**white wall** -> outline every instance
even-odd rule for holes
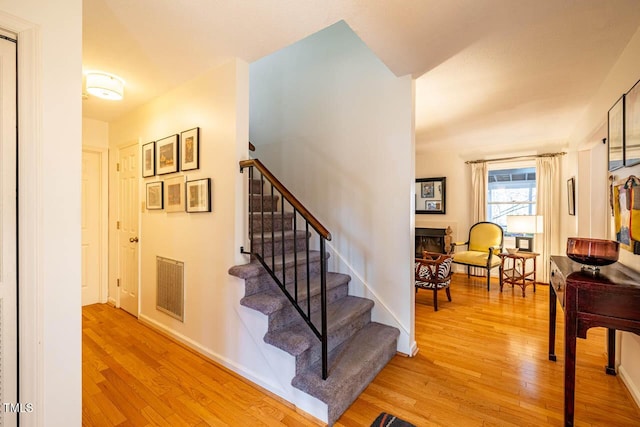
[[[21,425],[81,425],[81,341],[80,256],[81,108],[81,84],[82,2],[78,0],[47,2],[35,0],[5,0],[0,3],[0,27],[18,32],[19,65],[18,69],[20,110],[19,114],[20,192],[20,243],[21,355],[21,401],[34,403],[35,412],[21,416]]]
[[[587,197],[594,201],[591,208],[599,212],[606,211],[610,227],[612,222],[608,208],[609,198],[608,192],[603,192],[602,183],[607,181],[606,151],[599,146],[601,138],[606,137],[606,128],[602,128],[601,124],[606,121],[607,112],[619,97],[625,92],[629,90],[640,77],[640,55],[640,28],[635,34],[599,89],[594,88],[595,93],[593,99],[572,135],[571,144],[575,146],[584,146],[592,151],[592,158],[600,164],[588,173],[600,175],[594,178],[599,185],[587,186],[578,186],[578,197]],[[621,341],[620,363],[619,368],[621,376],[640,406],[640,337],[630,333],[622,332]],[[640,257],[625,250],[621,250],[619,262],[628,266],[635,270],[640,272]],[[617,180],[631,175],[640,175],[640,166],[620,169],[612,172]],[[582,194],[591,188],[592,194]],[[612,238],[613,232],[609,230],[608,238]]]
[[[607,145],[602,143],[602,139],[606,137],[607,133],[606,122],[604,122],[596,130],[589,139],[591,143],[588,149],[580,150],[578,154],[577,162],[571,166],[577,166],[576,175],[576,215],[578,230],[572,234],[569,229],[565,237],[576,236],[602,238],[608,238],[608,220],[611,216],[608,194],[607,165],[606,159],[607,155]]]
[[[398,350],[409,354],[413,345],[413,288],[412,284],[413,224],[414,143],[412,98],[413,86],[410,76],[397,78],[385,67],[343,21],[252,64],[250,68],[251,83],[250,137],[256,148],[255,154],[331,232],[334,267],[353,275],[350,290],[353,294],[367,296],[376,302],[372,317],[401,328]]]
[[[164,211],[143,211],[140,215],[140,320],[164,331],[200,352],[275,393],[288,398],[278,377],[279,372],[272,370],[261,352],[262,338],[246,327],[239,302],[244,294],[244,282],[228,274],[228,268],[248,261],[239,252],[247,230],[245,226],[246,208],[243,175],[239,171],[239,161],[248,158],[248,128],[249,94],[248,65],[240,60],[233,60],[176,88],[110,124],[109,133],[110,145],[115,159],[118,145],[137,140],[140,145],[195,127],[200,127],[200,169],[140,179],[140,201],[145,200],[145,183],[183,175],[189,180],[211,177],[212,213],[168,213]],[[184,323],[156,310],[156,255],[184,261],[185,301]],[[112,209],[110,217],[110,259],[117,259],[116,232],[114,226],[118,212]],[[111,200],[117,200],[117,177],[113,158],[111,168]],[[117,263],[112,263],[110,270],[110,299],[114,300]]]
[[[95,148],[109,148],[109,125],[105,122],[93,119],[83,118],[82,121],[82,140],[83,146],[87,146]]]

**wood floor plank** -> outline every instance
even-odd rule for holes
[[[526,298],[508,288],[501,294],[495,281],[487,293],[485,280],[455,274],[451,288],[453,302],[442,301],[437,312],[433,312],[432,293],[420,291],[416,296],[416,339],[420,352],[414,357],[395,356],[337,422],[336,427],[366,427],[384,410],[420,427],[561,426],[563,417],[563,317],[561,311],[557,317],[557,363],[547,359],[548,307],[548,286],[538,286],[537,293],[527,292]],[[91,305],[83,308],[83,425],[88,426],[296,426],[319,425],[313,419],[296,412],[295,408],[148,327],[124,312],[107,305]],[[594,327],[586,340],[578,339],[576,377],[576,427],[640,426],[640,411],[619,377],[604,375],[606,330]]]

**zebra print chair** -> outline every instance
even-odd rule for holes
[[[424,251],[422,260],[419,258],[415,259],[415,288],[417,293],[419,288],[432,290],[434,298],[433,303],[434,307],[434,311],[438,311],[438,304],[437,297],[438,291],[444,289],[446,293],[448,300],[451,301],[450,289],[449,286],[451,281],[452,273],[451,263],[453,258],[449,255],[435,253]]]

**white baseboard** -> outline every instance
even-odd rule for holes
[[[267,381],[259,375],[248,371],[239,365],[225,357],[223,357],[209,349],[204,347],[191,339],[169,328],[144,314],[140,314],[138,319],[143,323],[153,328],[161,331],[176,340],[201,354],[207,358],[225,367],[274,394],[281,397],[282,391],[276,389]]]
[[[623,365],[618,365],[618,372],[621,379],[629,391],[639,408],[640,406],[640,390],[638,386],[633,382],[628,374],[625,369]]]
[[[411,346],[411,350],[410,357],[413,357],[418,353],[419,349],[416,341],[413,341],[412,345]]]
[[[288,389],[278,387],[278,386],[264,377],[248,370],[227,358],[220,355],[185,336],[149,317],[141,313],[138,319],[143,323],[153,328],[161,331],[165,334],[194,350],[205,357],[223,366],[255,384],[267,391],[292,404],[296,407],[298,411],[304,412],[309,418],[315,418],[321,422],[326,422],[328,417],[328,412],[326,404],[300,391],[295,389],[289,384]],[[269,351],[279,352],[280,350],[267,344],[262,341],[262,345],[267,347]],[[274,359],[263,354],[267,362]],[[294,374],[290,374],[287,378],[292,378]],[[295,361],[292,366],[295,372]]]

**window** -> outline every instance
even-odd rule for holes
[[[506,219],[507,215],[536,215],[536,171],[535,167],[520,167],[522,168],[502,169],[489,170],[488,175],[487,220],[498,224],[506,231],[507,220]]]

